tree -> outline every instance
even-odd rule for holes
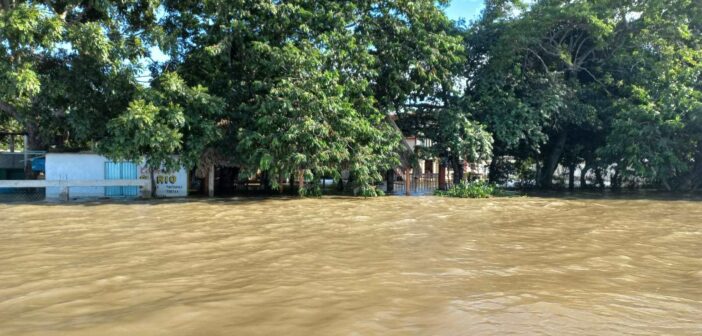
[[[551,187],[553,174],[569,146],[577,146],[580,139],[572,141],[571,137],[589,132],[596,133],[603,129],[600,100],[611,95],[611,76],[602,69],[602,64],[611,54],[611,45],[616,42],[625,28],[616,14],[620,9],[617,1],[592,3],[584,1],[538,1],[527,7],[518,2],[513,3],[500,1],[488,6],[482,18],[470,32],[468,40],[477,43],[493,42],[490,47],[475,47],[471,49],[470,59],[476,68],[471,74],[467,92],[478,112],[478,119],[484,122],[496,138],[496,155],[510,155],[517,158],[536,157],[540,163],[537,184],[545,188]]]
[[[183,166],[192,168],[209,144],[219,139],[221,134],[213,118],[224,108],[221,100],[208,94],[203,87],[190,88],[174,73],[166,73],[154,81],[152,88],[143,88],[124,112],[109,121],[107,125],[107,134],[99,143],[98,149],[108,157],[116,161],[122,160],[138,162],[144,160],[151,173],[152,193],[155,193],[154,171],[163,168],[171,171]]]
[[[696,190],[702,183],[702,57],[702,8],[696,1],[646,1],[636,7],[637,16],[631,23],[630,48],[621,48],[612,59],[611,65],[615,80],[621,83],[620,95],[611,103],[614,114],[611,131],[599,153],[619,166],[622,174],[628,176],[640,176],[659,183],[667,190]]]
[[[216,1],[201,3],[165,1],[163,46],[172,59],[164,68],[174,68],[191,85],[200,84],[211,89],[211,93],[225,99],[227,108],[223,119],[228,127],[215,147],[244,168],[245,173],[263,172],[277,179],[301,172],[314,182],[326,174],[338,178],[344,169],[350,172],[353,190],[364,195],[377,195],[374,184],[382,179],[381,173],[397,164],[400,136],[388,121],[387,115],[396,112],[406,104],[435,93],[439,84],[449,82],[454,76],[445,63],[454,61],[460,48],[460,37],[448,33],[451,24],[434,1],[360,1],[354,2],[306,1],[273,2],[261,1]],[[316,193],[314,183],[312,188],[303,188],[302,193]]]
[[[139,60],[148,54],[146,47],[152,38],[157,2],[147,0],[120,2],[65,1],[45,2],[8,0],[0,2],[0,115],[14,120],[29,133],[30,147],[37,149],[52,146],[68,146],[83,147],[104,134],[108,120],[127,108],[138,85],[135,78],[140,69]]]
[[[473,119],[470,108],[460,105],[461,100],[457,100],[456,105],[440,105],[422,104],[408,111],[401,113],[400,126],[408,132],[428,141],[428,145],[418,146],[418,153],[420,157],[429,158],[439,158],[441,167],[449,165],[453,168],[453,181],[459,181],[463,179],[463,162],[474,162],[489,159],[492,152],[493,137],[482,124]]]

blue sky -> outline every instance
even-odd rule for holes
[[[450,6],[446,9],[446,13],[448,17],[452,19],[457,20],[461,18],[465,19],[467,23],[477,18],[484,6],[483,0],[452,0]]]

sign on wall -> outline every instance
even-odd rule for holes
[[[182,168],[180,170],[167,172],[165,169],[160,169],[154,172],[154,176],[156,187],[156,191],[155,193],[157,197],[184,197],[188,195],[187,185],[188,179],[186,170]],[[149,179],[150,175],[150,171],[148,167],[144,166],[139,166],[139,179]]]

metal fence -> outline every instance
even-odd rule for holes
[[[439,174],[411,174],[410,180],[409,193],[413,195],[429,195],[439,188]],[[406,186],[406,182],[403,180],[396,180],[394,183],[394,187],[393,194],[407,194]],[[452,174],[446,173],[446,188],[449,188],[453,186],[453,181]]]
[[[6,203],[21,202],[19,203],[32,202],[43,201],[45,198],[45,188],[4,188],[0,187],[0,203]]]
[[[43,162],[35,161],[35,159],[44,160],[40,158],[44,155],[44,151],[25,151],[21,152],[5,151],[0,151],[0,181],[18,181],[31,180],[38,177],[39,171],[43,171]],[[0,185],[0,202],[31,202],[44,200],[45,196],[45,188],[38,186],[31,186],[19,188]]]

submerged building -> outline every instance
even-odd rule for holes
[[[112,180],[148,180],[151,175],[150,169],[146,167],[144,162],[131,162],[127,161],[117,162],[110,160],[106,157],[95,153],[47,153],[46,157],[45,180],[56,181],[89,181]],[[184,197],[188,195],[188,172],[182,167],[176,171],[168,171],[164,169],[160,169],[154,172],[155,190],[155,197]],[[70,198],[127,198],[140,196],[139,186],[110,186],[106,187],[92,186],[77,186],[70,189]],[[60,187],[46,187],[46,199],[58,199],[60,195]]]

